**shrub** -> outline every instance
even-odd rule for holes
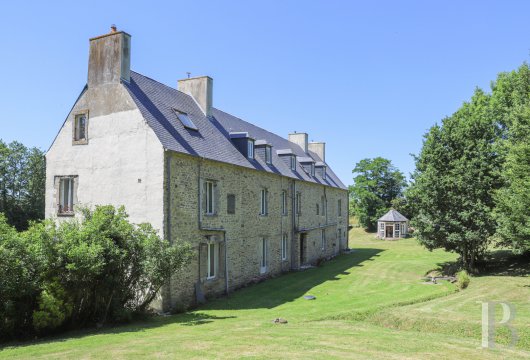
[[[457,280],[457,285],[460,289],[464,289],[467,288],[470,282],[470,278],[466,270],[462,270],[456,274]]]
[[[158,236],[150,224],[131,224],[123,207],[117,209],[111,206],[98,206],[92,211],[84,208],[82,220],[74,219],[58,224],[52,221],[33,223],[26,232],[18,233],[9,225],[0,213],[0,320],[0,340],[25,337],[36,333],[123,321],[131,318],[133,314],[143,313],[172,274],[181,269],[189,262],[192,254],[189,244],[177,241],[172,244]]]

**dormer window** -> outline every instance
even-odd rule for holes
[[[254,141],[249,139],[247,145],[247,157],[250,159],[254,159]]]
[[[296,157],[294,154],[292,157],[291,155],[290,162],[290,166],[291,170],[295,171],[296,169]]]
[[[311,171],[310,169],[311,173],[311,177],[312,175],[314,178],[315,174],[315,167],[314,163],[311,163]]]
[[[271,146],[266,146],[265,149],[265,159],[267,164],[271,164],[272,162],[272,151]]]

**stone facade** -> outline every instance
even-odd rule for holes
[[[170,238],[188,241],[193,244],[196,255],[189,268],[180,278],[171,280],[170,290],[166,292],[164,308],[184,307],[195,302],[195,287],[198,283],[206,296],[214,296],[237,288],[263,277],[273,276],[334,256],[347,247],[346,236],[348,224],[347,208],[349,199],[345,190],[295,180],[276,175],[176,153],[170,153],[168,171],[170,181],[168,185],[170,194],[166,206],[169,210],[170,218],[165,223],[170,229]],[[207,279],[207,256],[206,245],[209,236],[213,236],[219,244],[219,258],[217,275],[212,279]],[[215,214],[207,215],[203,206],[203,185],[205,181],[215,182]],[[268,210],[266,215],[260,215],[260,197],[262,188],[267,190]],[[267,244],[266,272],[261,271],[261,245],[264,238]],[[235,214],[227,214],[227,195],[235,195]],[[292,214],[297,192],[302,196],[300,214]],[[287,236],[287,247],[286,260],[282,259],[282,238]],[[287,208],[284,214],[282,207],[282,194],[284,190],[287,195]],[[320,214],[315,213],[318,204]],[[301,245],[305,252],[301,255]],[[322,203],[324,197],[324,209]]]

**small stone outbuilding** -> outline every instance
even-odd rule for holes
[[[392,209],[383,216],[378,220],[378,233],[377,237],[383,239],[395,239],[402,238],[406,237],[408,233],[409,221],[407,218],[397,211]]]

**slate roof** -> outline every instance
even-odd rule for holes
[[[189,95],[135,72],[131,71],[130,83],[124,85],[137,105],[143,116],[155,133],[164,148],[168,150],[263,171],[270,172],[300,180],[322,184],[343,189],[347,188],[328,166],[326,179],[322,179],[319,175],[313,176],[308,175],[299,163],[294,171],[277,155],[276,150],[290,149],[294,155],[301,158],[310,157],[315,161],[323,161],[316,154],[310,151],[307,155],[301,147],[277,135],[222,111],[214,108],[210,117],[205,116],[193,98]],[[235,132],[247,132],[250,137],[259,140],[264,140],[273,147],[272,164],[268,164],[257,155],[255,159],[249,159],[239,152],[230,139],[230,134]],[[173,109],[185,112],[197,127],[198,131],[186,128],[177,117]]]
[[[385,215],[378,219],[378,221],[398,222],[408,221],[408,219],[400,213],[397,211],[393,209],[389,210]]]

